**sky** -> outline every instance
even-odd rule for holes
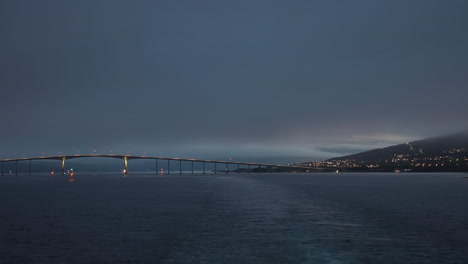
[[[81,153],[148,155],[170,157],[271,161],[275,159],[287,162],[325,159],[423,138],[454,133],[468,129],[468,0],[433,0],[285,1],[273,0],[121,1],[117,0],[67,1],[1,0],[0,8],[0,159]]]

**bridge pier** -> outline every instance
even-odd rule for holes
[[[167,161],[168,165],[167,163],[168,167],[168,173],[167,173],[169,176],[170,172],[170,160],[168,159]]]
[[[205,174],[205,161],[203,161],[203,174]],[[3,174],[3,171],[2,172]]]
[[[31,176],[31,160],[29,160],[29,176]]]
[[[126,156],[123,157],[124,161],[124,174],[128,174],[128,157]]]
[[[156,173],[157,176],[158,174],[158,159],[155,159]]]
[[[179,175],[183,174],[182,173],[182,160],[179,160]]]
[[[225,167],[226,173],[227,175],[229,171],[228,167],[229,169],[228,165],[230,164],[226,163],[225,162]]]
[[[61,168],[61,174],[64,175],[65,173],[65,163],[66,157],[64,156],[62,157]]]
[[[240,166],[241,165],[237,164],[237,173],[240,173]]]
[[[217,164],[218,163],[214,162],[214,173],[217,174],[217,167],[216,169]]]
[[[15,165],[15,176],[18,176],[18,160],[16,160]]]
[[[1,165],[1,176],[4,176],[4,163],[2,160]]]
[[[193,159],[191,162],[191,166],[192,172],[191,170],[192,176],[194,174],[193,163]]]

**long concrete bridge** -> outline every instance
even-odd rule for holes
[[[261,168],[263,167],[270,168],[287,168],[292,170],[295,169],[309,169],[309,168],[300,166],[259,163],[247,162],[225,161],[216,160],[194,159],[177,158],[159,157],[127,155],[104,154],[85,154],[81,155],[71,155],[49,156],[27,158],[7,159],[0,160],[1,166],[1,175],[4,176],[4,162],[15,162],[15,176],[18,172],[18,161],[29,161],[29,174],[31,174],[31,160],[57,160],[61,161],[61,173],[65,175],[65,165],[67,160],[76,158],[93,157],[105,157],[122,159],[124,167],[123,173],[128,174],[128,168],[129,160],[136,159],[149,159],[155,160],[156,173],[158,173],[158,163],[161,159],[167,161],[167,173],[170,174],[170,161],[179,161],[179,173],[182,174],[182,162],[191,162],[191,169],[192,175],[194,170],[193,164],[196,162],[203,163],[203,173],[206,174],[205,164],[210,163],[214,164],[214,172],[217,172],[216,164],[225,164],[225,172],[229,172],[228,165],[237,165],[237,169],[239,172],[240,165],[247,166],[249,170],[253,166]]]

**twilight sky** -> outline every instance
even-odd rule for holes
[[[468,128],[468,0],[443,0],[275,1],[258,0],[136,1],[101,0],[97,1],[39,1],[1,0],[0,8],[0,158],[66,154],[79,153],[127,153],[189,158],[246,159],[253,158],[265,162],[280,158],[286,162],[323,159],[432,136],[454,133]]]

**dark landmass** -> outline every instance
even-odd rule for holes
[[[464,131],[453,135],[425,139],[392,146],[334,158],[322,161],[302,163],[311,167],[322,168],[334,168],[344,171],[423,171],[427,172],[458,171],[468,171],[468,131]]]

